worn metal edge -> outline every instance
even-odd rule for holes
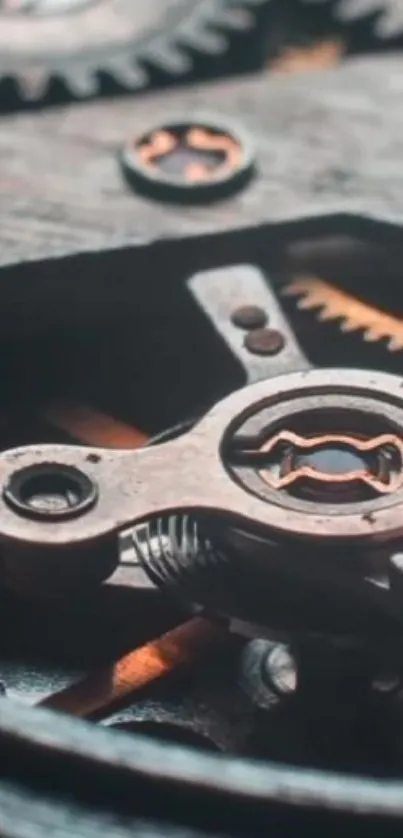
[[[232,806],[240,805],[245,814],[247,807],[260,804],[267,813],[275,806],[317,810],[333,815],[338,812],[364,818],[377,816],[382,818],[403,819],[403,781],[370,779],[256,762],[231,756],[205,754],[188,748],[158,743],[139,736],[110,730],[44,710],[23,706],[0,698],[0,745],[3,756],[1,774],[36,778],[35,782],[47,780],[53,789],[60,788],[84,797],[87,783],[96,779],[98,794],[101,798],[104,783],[108,791],[108,806],[119,800],[125,809],[139,811],[147,802],[145,791],[153,792],[149,800],[155,812],[157,801],[159,815],[170,807],[178,793],[183,801],[186,796],[201,805],[207,799],[220,803],[230,798]]]

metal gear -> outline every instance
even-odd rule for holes
[[[298,298],[297,306],[300,310],[314,310],[319,321],[339,321],[341,332],[362,332],[365,342],[387,341],[387,346],[390,351],[395,352],[403,350],[403,320],[387,313],[358,299],[353,295],[322,280],[314,277],[301,277],[290,282],[283,290],[283,296]]]
[[[0,0],[0,78],[15,83],[19,97],[27,101],[38,101],[46,95],[52,80],[60,81],[67,91],[77,97],[89,97],[99,92],[101,73],[122,87],[131,91],[145,89],[150,82],[150,73],[156,70],[182,81],[194,70],[195,57],[222,56],[227,50],[231,33],[247,31],[254,26],[254,13],[260,7],[270,4],[273,0],[149,0],[144,5],[127,0]]]
[[[334,7],[332,5],[332,11],[338,20],[344,23],[349,23],[373,16],[374,18],[374,35],[381,39],[388,39],[396,37],[403,33],[403,0],[335,0]],[[310,5],[329,4],[329,0],[303,0],[303,4]]]

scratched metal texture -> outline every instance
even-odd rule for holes
[[[319,74],[307,73],[297,77],[253,77],[151,96],[143,101],[129,104],[125,101],[96,102],[35,114],[16,115],[3,119],[0,141],[0,264],[4,266],[75,253],[189,237],[341,213],[350,213],[400,224],[403,214],[403,177],[401,167],[403,116],[401,101],[403,89],[403,58],[395,56],[351,61],[338,68]],[[247,127],[256,150],[258,172],[253,183],[237,196],[202,209],[161,205],[135,195],[124,181],[118,161],[119,146],[128,135],[140,133],[176,113],[195,118],[207,110],[242,122]]]

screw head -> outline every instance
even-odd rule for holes
[[[272,649],[262,660],[262,675],[264,680],[280,695],[291,695],[296,691],[298,683],[297,664],[290,650],[286,645],[278,643]]]
[[[210,202],[229,196],[246,184],[254,172],[254,157],[249,139],[239,127],[211,117],[191,120],[183,119],[169,121],[153,127],[140,136],[130,137],[124,146],[121,156],[121,162],[125,176],[136,191],[156,200],[183,203],[199,203]]]
[[[284,348],[285,342],[284,336],[278,331],[274,329],[264,328],[252,330],[245,336],[244,343],[246,349],[253,354],[264,356],[273,356],[278,354]]]
[[[268,321],[268,317],[265,311],[261,307],[252,305],[245,305],[237,308],[232,314],[231,320],[234,325],[240,328],[247,330],[258,329],[264,327]]]

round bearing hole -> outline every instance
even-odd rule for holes
[[[52,521],[78,516],[84,512],[94,504],[97,498],[97,489],[95,483],[86,475],[78,469],[66,465],[54,463],[44,463],[23,468],[13,473],[4,489],[4,498],[10,507],[22,516],[37,519]]]

